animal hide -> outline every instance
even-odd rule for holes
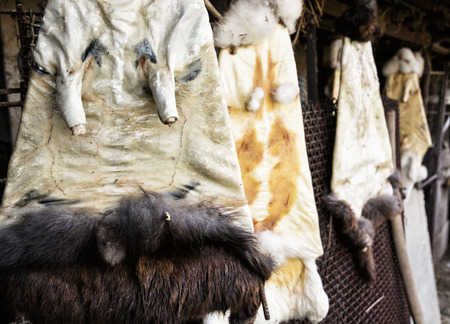
[[[391,60],[387,62],[383,68],[383,74],[387,77],[384,91],[387,97],[399,101],[400,146],[400,150],[402,166],[403,184],[405,187],[405,196],[408,198],[413,188],[415,183],[425,179],[427,175],[426,168],[422,165],[422,161],[426,152],[431,145],[432,141],[421,93],[419,78],[423,71],[423,58],[421,58],[420,53],[413,54],[412,50],[403,47]]]
[[[404,74],[415,73],[419,78],[422,76],[424,68],[424,60],[420,52],[413,53],[411,49],[407,48],[402,48],[387,62],[386,62],[382,69],[382,72],[385,77],[389,77],[391,74],[400,73]]]
[[[332,194],[323,197],[322,201],[327,212],[331,214],[336,222],[336,229],[343,237],[354,252],[354,256],[357,268],[363,278],[372,284],[376,281],[376,269],[372,247],[377,228],[386,220],[400,215],[403,210],[401,192],[400,173],[396,171],[389,179],[394,191],[394,195],[382,195],[368,200],[363,207],[361,217],[357,217],[353,212],[351,207],[343,200],[339,200]]]
[[[290,34],[294,33],[296,29],[296,23],[302,12],[303,6],[303,0],[239,0],[233,2],[228,10],[218,24],[214,29],[215,46],[222,48],[245,46],[258,43],[269,37],[275,31],[278,22],[283,23],[288,29]]]
[[[391,148],[380,94],[378,77],[370,42],[351,41],[348,37],[343,37],[340,78],[333,83],[337,86],[332,92],[338,94],[338,103],[337,122],[332,171],[331,189],[338,199],[346,201],[353,211],[356,217],[360,217],[364,205],[369,199],[382,195],[392,195],[392,188],[387,178],[393,173],[393,166]]]
[[[317,322],[324,318],[328,310],[328,301],[315,265],[315,259],[323,253],[320,237],[317,213],[306,151],[294,56],[288,30],[279,24],[271,37],[255,45],[237,48],[233,55],[228,49],[221,49],[219,60],[234,137],[242,174],[245,192],[251,211],[256,232],[260,234],[269,231],[270,235],[261,236],[263,246],[267,249],[275,245],[279,247],[276,252],[270,251],[281,258],[281,263],[267,283],[266,295],[271,307],[271,322],[276,323],[286,320],[307,317],[313,322]],[[245,108],[254,90],[259,88],[263,89],[264,96],[257,111],[249,111]],[[281,103],[275,95],[281,87],[285,90],[295,88],[295,97],[290,94],[281,97],[289,99]],[[256,322],[263,322],[261,311]]]
[[[255,235],[234,224],[237,214],[215,206],[210,202],[191,203],[184,200],[175,201],[157,193],[147,193],[142,197],[122,200],[119,208],[112,210],[101,220],[91,213],[49,207],[23,216],[0,228],[0,323],[8,323],[20,314],[34,323],[198,323],[209,312],[230,310],[230,323],[252,323],[261,303],[260,288],[265,280],[269,279],[275,263],[268,255],[261,253]]]
[[[333,160],[331,186],[332,194],[322,198],[324,206],[336,221],[336,229],[354,252],[355,262],[362,277],[372,285],[376,278],[376,269],[373,257],[372,244],[378,226],[385,220],[399,215],[402,211],[401,180],[398,172],[393,173],[392,152],[379,87],[379,83],[370,42],[358,42],[345,37],[340,41],[336,41],[332,46],[332,60],[336,69],[333,93],[338,100],[337,126]]]
[[[8,215],[51,204],[64,204],[102,212],[118,204],[121,197],[139,191],[139,187],[162,192],[181,188],[195,179],[201,183],[192,194],[201,200],[216,196],[225,197],[223,203],[242,202],[240,223],[248,229],[252,229],[251,217],[245,199],[237,156],[231,134],[229,118],[223,98],[217,61],[208,15],[202,0],[187,0],[177,1],[155,0],[108,1],[86,0],[74,1],[50,0],[45,11],[44,20],[34,54],[35,69],[32,73],[15,150],[11,160],[1,214]],[[85,128],[85,135],[72,136],[69,126],[76,133]],[[169,126],[165,124],[172,117],[179,120]]]

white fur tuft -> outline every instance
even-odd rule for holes
[[[271,5],[274,9],[276,15],[283,23],[287,28],[290,34],[294,33],[296,30],[296,24],[302,12],[303,6],[303,0],[270,0]]]
[[[341,58],[342,52],[343,40],[344,39],[340,38],[333,41],[330,46],[330,68],[340,70],[341,68]]]
[[[398,73],[399,69],[399,61],[397,55],[394,55],[390,60],[386,62],[382,68],[382,74],[386,77],[387,77],[392,74],[397,73]]]
[[[260,106],[261,106],[261,102],[264,97],[264,90],[260,87],[256,87],[252,93],[249,101],[246,107],[247,110],[250,111],[255,111],[259,110]]]
[[[416,73],[420,77],[422,76],[424,67],[424,60],[420,52],[413,53],[411,49],[405,47],[399,50],[394,57],[393,57],[383,66],[382,71],[383,75],[387,77],[391,74],[398,73],[408,74],[411,73]]]
[[[272,10],[268,5],[266,1],[256,0],[240,0],[233,3],[217,26],[214,27],[214,34],[215,46],[222,48],[233,47],[237,47],[244,45],[254,44],[262,41],[270,35],[274,30],[277,24],[276,18]]]
[[[291,102],[296,99],[299,95],[299,89],[298,85],[290,83],[284,83],[280,85],[272,92],[273,98],[274,100],[282,104],[287,104]]]
[[[422,181],[427,177],[428,173],[426,167],[422,165],[419,159],[416,154],[408,150],[402,151],[401,163],[402,179],[404,191],[405,199],[409,197],[415,183]]]

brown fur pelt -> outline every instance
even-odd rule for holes
[[[363,207],[362,216],[357,218],[349,205],[344,200],[339,200],[332,194],[322,197],[322,202],[326,211],[330,213],[336,222],[336,229],[345,239],[347,243],[353,248],[358,270],[363,278],[372,284],[376,279],[376,269],[373,254],[372,246],[377,228],[386,220],[394,217],[402,213],[402,204],[401,199],[394,187],[394,195],[382,195],[368,200]],[[400,183],[399,172],[390,177],[391,184],[395,185]]]
[[[191,204],[184,200],[173,200],[167,195],[148,193],[142,197],[124,199],[118,209],[110,212],[103,220],[97,221],[95,216],[85,212],[78,214],[66,210],[44,209],[0,230],[0,254],[4,248],[18,257],[11,257],[4,263],[0,257],[0,323],[7,323],[17,316],[23,316],[35,323],[199,323],[209,312],[230,310],[230,323],[252,323],[261,303],[260,287],[273,271],[274,263],[270,257],[260,252],[254,235],[233,223],[233,215],[208,203]],[[66,220],[68,225],[62,226]]]
[[[372,40],[372,38],[380,33],[380,28],[377,21],[377,5],[375,0],[356,0],[354,5],[348,9],[336,20],[335,27],[336,33],[346,36],[356,41],[365,42]]]

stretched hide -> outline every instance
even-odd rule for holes
[[[64,204],[102,212],[116,205],[122,197],[139,191],[139,186],[148,190],[168,191],[180,188],[194,179],[200,182],[194,194],[199,200],[217,196],[226,197],[226,201],[245,201],[240,171],[230,128],[229,118],[223,99],[217,62],[208,15],[202,0],[176,1],[156,0],[106,1],[89,0],[75,1],[50,0],[45,11],[44,20],[34,54],[34,71],[31,76],[15,150],[10,163],[1,214],[8,215],[51,204]],[[240,223],[248,229],[253,229],[247,204],[242,203]]]
[[[338,105],[336,134],[333,158],[331,189],[338,199],[346,201],[350,206],[356,217],[360,217],[364,204],[370,199],[382,194],[393,195],[393,190],[387,178],[393,173],[393,166],[391,149],[384,111],[379,90],[379,82],[370,42],[351,41],[348,37],[343,37],[339,67],[341,72],[334,75],[338,79],[333,83],[337,88],[332,91],[338,94]]]
[[[311,177],[306,152],[295,60],[287,28],[277,24],[274,32],[262,42],[244,47],[237,48],[234,52],[227,48],[221,50],[219,60],[233,132],[244,184],[245,192],[252,214],[255,230],[260,233],[268,231],[271,235],[264,235],[261,240],[266,249],[277,246],[276,252],[270,251],[272,255],[279,257],[281,263],[267,284],[266,294],[271,311],[271,322],[276,323],[286,320],[308,317],[314,322],[318,322],[325,317],[328,310],[328,301],[315,265],[315,259],[323,253],[320,237],[317,212],[313,192]],[[264,322],[262,312],[258,312],[257,322]]]
[[[270,276],[274,266],[273,259],[260,252],[255,235],[232,222],[239,215],[216,207],[211,202],[191,203],[184,200],[175,201],[156,193],[148,193],[142,197],[122,200],[120,208],[110,211],[104,219],[98,221],[98,216],[85,212],[48,207],[31,214],[26,214],[0,228],[0,323],[9,323],[19,314],[35,323],[200,323],[208,312],[230,310],[230,323],[252,323],[261,303],[260,288]]]
[[[423,158],[427,150],[431,146],[432,142],[422,98],[419,81],[419,77],[422,73],[423,67],[423,59],[413,54],[411,50],[403,47],[383,68],[383,73],[387,78],[384,91],[387,96],[398,101],[399,105],[400,138],[401,144],[400,149],[402,160],[402,168],[403,182],[405,189],[406,197],[408,197],[415,183],[426,178],[426,168],[424,174],[422,163]]]

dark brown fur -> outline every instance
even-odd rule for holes
[[[34,323],[197,323],[209,312],[230,310],[230,323],[252,323],[261,303],[260,286],[270,275],[274,267],[272,259],[259,251],[253,234],[232,223],[222,210],[209,204],[189,204],[181,200],[174,201],[166,196],[150,193],[144,197],[135,199],[125,199],[118,210],[113,211],[95,226],[85,226],[86,234],[81,236],[83,241],[92,235],[97,236],[98,244],[72,244],[76,251],[72,252],[69,243],[54,242],[50,237],[72,236],[67,228],[51,227],[40,234],[36,232],[35,237],[41,235],[42,243],[38,247],[28,246],[33,259],[28,262],[23,261],[23,251],[9,247],[10,252],[22,255],[17,263],[11,259],[0,271],[0,322],[7,323],[20,314]],[[25,218],[17,228],[26,229],[29,233],[46,226],[47,217],[37,217],[29,225]],[[52,211],[51,216],[57,224],[59,214]],[[9,232],[0,234],[19,236],[11,227]],[[86,217],[96,224],[95,216],[84,213]],[[49,257],[54,252],[60,260]],[[47,214],[44,209],[39,216]],[[65,252],[72,256],[64,257]]]
[[[361,217],[357,218],[349,205],[344,200],[339,200],[332,194],[322,197],[322,201],[326,210],[331,214],[336,221],[336,229],[345,239],[347,243],[354,248],[354,253],[359,272],[363,278],[372,284],[376,278],[376,270],[372,247],[373,242],[376,230],[384,221],[402,213],[402,204],[396,188],[401,188],[399,172],[395,172],[389,179],[394,189],[394,195],[382,195],[367,201],[363,208]]]
[[[372,40],[372,38],[380,33],[380,28],[377,21],[377,5],[375,0],[356,0],[355,4],[343,13],[336,21],[335,28],[337,33],[348,37],[355,41],[366,42]]]

